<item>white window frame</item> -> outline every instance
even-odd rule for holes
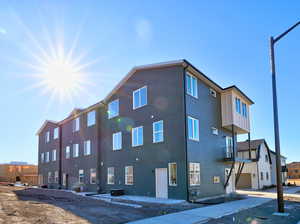
[[[93,111],[89,111],[87,114],[87,127],[90,127],[96,124],[96,110],[91,110]]]
[[[45,156],[43,152],[42,151],[40,159],[41,163],[44,163],[45,159]]]
[[[55,149],[53,150],[52,151],[52,161],[56,161],[57,159],[57,150]]]
[[[107,110],[108,115],[108,119],[109,119],[119,116],[119,99],[118,99],[111,101],[108,105],[108,112]],[[117,111],[113,111],[112,108],[114,105],[115,103],[117,106]]]
[[[70,146],[66,146],[65,149],[65,157],[66,159],[70,159],[71,157],[71,147]]]
[[[57,127],[53,129],[53,139],[58,139],[59,137],[59,128]]]
[[[231,136],[226,136],[226,157],[229,158],[233,158],[233,137]]]
[[[54,174],[54,182],[57,183],[58,183],[59,175],[58,171],[55,171]]]
[[[75,144],[73,144],[73,158],[75,158],[79,157],[79,144],[77,143]]]
[[[50,172],[48,172],[48,183],[52,183],[52,173]]]
[[[154,122],[152,126],[153,128],[153,143],[157,143],[165,141],[164,140],[164,124],[163,120],[158,121]],[[158,123],[162,123],[162,130],[155,130],[155,125]],[[162,136],[162,139],[158,140],[156,138],[156,134],[160,134],[161,132]]]
[[[90,171],[90,184],[96,184],[96,179],[97,181],[96,176],[97,178],[96,169],[97,168],[91,168]]]
[[[87,140],[85,141],[84,142],[84,156],[86,156],[91,155],[92,145],[91,140]]]
[[[77,118],[73,119],[72,123],[73,127],[73,133],[79,131],[80,129],[80,117],[75,117]]]
[[[190,186],[199,186],[201,183],[201,170],[200,163],[194,162],[190,162],[189,165],[189,182]],[[195,183],[192,183],[192,178],[193,180],[192,176],[197,174],[199,182]],[[191,169],[192,167],[193,169],[193,170]],[[199,172],[198,170],[199,167]]]
[[[45,134],[45,141],[46,143],[50,142],[50,131],[47,131]]]
[[[115,132],[117,133],[113,133],[112,138],[113,151],[121,150],[122,148],[122,132]]]
[[[62,178],[62,185],[65,186],[66,186],[66,173],[63,173]]]
[[[198,99],[198,79],[194,76],[189,73],[186,73],[186,93],[191,96],[197,99]],[[190,85],[190,89],[189,90],[188,85]],[[195,87],[194,85],[195,83]],[[191,83],[188,83],[189,82]]]
[[[114,171],[114,167],[108,167],[107,170],[107,184],[111,185],[115,184],[115,178]],[[112,180],[114,181],[109,181],[112,179],[109,177],[113,177]],[[110,172],[111,169],[112,172]]]
[[[132,147],[135,147],[142,146],[144,141],[143,140],[144,135],[143,130],[143,126],[137,126],[139,127],[132,128]],[[142,129],[142,139],[140,144],[139,142],[139,133],[138,135],[139,129]],[[137,144],[133,144],[135,143],[134,140],[134,135],[137,134]]]
[[[241,114],[241,99],[237,97],[235,97],[235,111],[240,114]]]
[[[168,163],[168,174],[169,186],[177,186],[177,179],[178,181],[177,176],[177,163],[173,162],[172,163]],[[175,165],[175,183],[173,183],[172,178],[171,180],[172,174],[172,168],[171,170],[172,165]]]
[[[50,152],[46,152],[45,155],[46,159],[45,157],[45,161],[46,163],[50,162]]]
[[[134,183],[134,178],[133,180],[134,176],[134,173],[133,166],[125,166],[125,185],[133,185]],[[130,177],[129,179],[130,176],[132,179],[132,183],[129,182]],[[129,172],[131,168],[132,172],[131,175]]]
[[[248,115],[248,113],[247,104],[243,102],[242,103],[242,114],[246,119]]]
[[[80,183],[84,183],[84,170],[83,169],[79,169],[78,174],[79,174],[78,178],[78,182]],[[82,177],[82,182],[81,180]]]
[[[140,88],[132,92],[134,93],[132,94],[133,100],[133,108],[134,110],[142,107],[147,105],[148,103],[148,91],[147,86],[144,86]],[[142,91],[145,87],[146,91],[146,97],[145,104],[142,104],[141,93],[141,89]],[[135,102],[135,96],[134,98],[135,93],[138,93],[138,101],[140,102]],[[135,104],[138,103],[138,105]]]
[[[198,141],[199,141],[199,136],[200,134],[199,135],[200,130],[198,129],[200,129],[199,124],[199,120],[190,116],[188,116],[188,136],[189,140]],[[189,120],[193,121],[192,122],[192,128],[191,126],[192,133],[189,133],[190,129],[189,126],[189,122],[190,124]],[[196,135],[195,130],[195,124],[196,124],[198,131],[198,135]]]

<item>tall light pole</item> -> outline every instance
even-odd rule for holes
[[[276,158],[276,166],[277,188],[277,192],[278,212],[284,213],[283,190],[282,184],[281,167],[281,163],[280,144],[279,131],[278,110],[277,100],[276,79],[275,63],[274,46],[277,41],[278,41],[292,30],[297,26],[300,24],[300,21],[298,22],[276,38],[270,37],[270,55],[271,65],[272,81],[273,99],[273,103],[274,125],[275,144]]]

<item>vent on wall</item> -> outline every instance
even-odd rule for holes
[[[214,127],[212,127],[212,134],[217,135],[218,135],[218,129]]]
[[[216,98],[217,94],[216,96],[216,91],[212,89],[210,89],[210,94],[214,97]]]

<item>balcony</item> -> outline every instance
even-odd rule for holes
[[[222,158],[222,162],[227,163],[237,162],[238,163],[243,163],[241,162],[248,163],[253,161],[247,158],[243,158],[236,156],[234,156],[233,149],[233,147],[224,147],[223,151],[224,153],[224,157]]]

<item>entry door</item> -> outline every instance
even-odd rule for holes
[[[235,170],[233,169],[229,180],[228,183],[227,187],[226,188],[226,192],[227,194],[231,193],[235,191],[234,183],[234,179],[233,177],[235,174]],[[226,168],[225,171],[225,181],[226,181],[230,173],[230,168]]]
[[[159,198],[168,198],[168,179],[167,168],[157,168],[155,169],[156,189],[156,197]]]

